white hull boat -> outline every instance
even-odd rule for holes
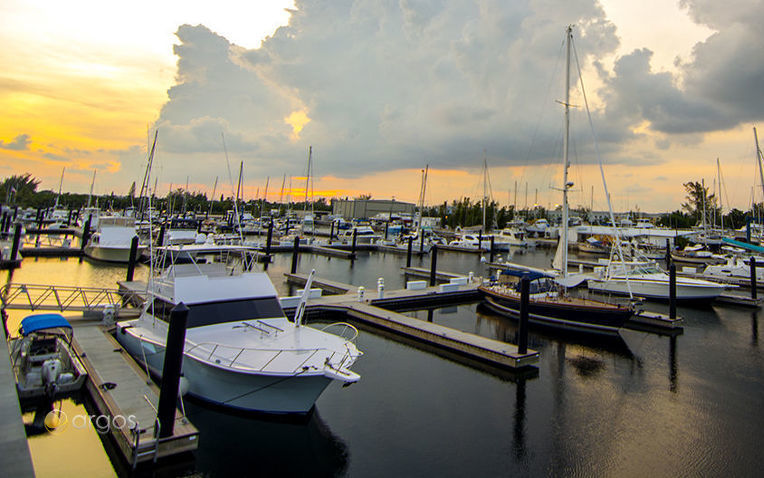
[[[595,269],[595,277],[587,280],[587,287],[593,291],[641,297],[653,299],[668,300],[669,296],[670,276],[650,263],[627,263],[628,277],[621,264],[611,263],[610,267],[616,269],[614,273],[608,273],[607,268]],[[723,293],[728,286],[719,283],[697,279],[676,276],[676,300],[694,300],[698,301],[714,299]]]
[[[205,401],[240,410],[270,413],[308,413],[323,390],[334,380],[349,385],[361,377],[349,369],[361,354],[353,343],[358,331],[349,324],[333,324],[320,329],[302,324],[302,315],[312,279],[311,275],[293,321],[286,318],[269,277],[264,272],[250,272],[254,262],[252,251],[244,247],[205,245],[194,246],[194,255],[185,254],[186,246],[169,246],[161,249],[166,254],[154,263],[171,264],[150,282],[149,292],[155,297],[137,319],[118,322],[116,338],[135,359],[145,364],[153,374],[161,377],[171,308],[182,302],[189,308],[186,330],[182,375],[189,394]],[[223,260],[240,254],[243,259],[237,262]],[[191,262],[184,264],[174,263],[178,257]],[[332,326],[339,334],[326,332]]]

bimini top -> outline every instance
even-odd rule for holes
[[[541,272],[524,270],[505,269],[500,272],[501,275],[506,275],[523,278],[524,277],[528,277],[528,279],[532,281],[537,280],[543,278],[552,278],[553,276]]]
[[[49,313],[45,314],[37,314],[28,316],[21,321],[20,333],[25,336],[37,331],[46,329],[62,327],[72,329],[71,325],[62,315],[54,313]]]

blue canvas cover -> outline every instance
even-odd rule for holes
[[[553,276],[540,272],[523,270],[505,269],[500,272],[500,274],[523,278],[524,277],[528,277],[528,279],[532,281],[537,280],[541,278],[550,278]]]
[[[71,325],[62,315],[54,313],[47,313],[45,314],[37,314],[28,316],[22,320],[20,330],[21,334],[25,336],[36,331],[52,328],[56,328],[60,327],[72,329]]]

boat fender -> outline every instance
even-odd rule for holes
[[[181,376],[179,382],[179,387],[178,389],[179,397],[184,396],[188,393],[189,389],[189,382],[187,378],[183,376]]]

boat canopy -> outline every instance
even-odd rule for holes
[[[55,328],[67,328],[72,329],[71,325],[62,315],[54,313],[49,313],[45,314],[37,314],[28,316],[21,321],[20,333],[25,336],[40,330]]]
[[[537,280],[543,278],[552,278],[553,276],[541,272],[524,270],[505,269],[500,272],[501,275],[507,275],[522,278],[527,276],[530,281]]]

